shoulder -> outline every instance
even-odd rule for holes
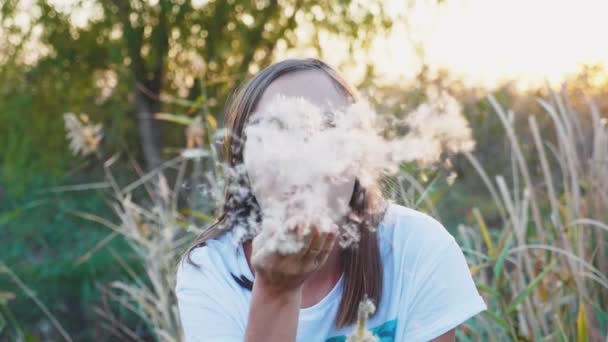
[[[394,267],[390,278],[394,285],[396,299],[394,300],[399,306],[399,319],[404,323],[398,334],[398,340],[409,341],[428,341],[444,334],[486,308],[484,301],[479,295],[465,257],[456,241],[440,222],[426,214],[403,206],[391,205],[385,217],[386,223],[382,229],[393,233],[391,242],[393,247]]]
[[[194,248],[183,256],[177,265],[176,286],[176,291],[193,285],[198,286],[224,282],[232,277],[230,275],[237,267],[237,246],[231,242],[229,231],[216,239],[209,240],[202,246]]]
[[[380,225],[381,232],[380,235],[385,237],[397,250],[422,251],[432,252],[433,250],[437,251],[454,243],[455,241],[453,237],[441,223],[434,218],[422,212],[396,204],[390,204]]]
[[[237,341],[242,337],[245,330],[248,307],[247,293],[240,288],[232,276],[237,266],[237,246],[225,237],[229,232],[216,239],[207,241],[204,246],[198,247],[192,250],[189,255],[184,255],[178,264],[175,291],[181,322],[183,327],[185,341]]]

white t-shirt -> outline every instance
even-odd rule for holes
[[[382,342],[397,341],[427,341],[440,336],[485,309],[486,305],[478,293],[461,250],[453,238],[439,222],[427,215],[392,203],[378,228],[378,235],[384,270],[382,299],[375,313],[368,321],[368,327]],[[204,247],[196,248],[191,255],[194,262],[200,265],[198,269],[186,262],[182,262],[178,268],[176,293],[186,341],[238,342],[244,339],[251,296],[251,291],[239,285],[232,275],[253,280],[252,273],[247,263],[242,246],[233,244],[232,233],[228,232],[215,240],[209,240]],[[345,341],[347,336],[354,330],[354,325],[338,329],[334,326],[342,294],[343,277],[324,299],[311,307],[300,309],[297,336],[297,342],[321,341],[330,342]]]

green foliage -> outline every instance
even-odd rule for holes
[[[379,0],[372,15],[349,0],[337,3],[304,1],[211,1],[197,7],[190,1],[104,1],[74,2],[70,8],[55,5],[53,1],[38,0],[29,9],[19,0],[7,0],[0,3],[0,120],[0,240],[12,242],[0,254],[0,258],[34,290],[53,312],[60,314],[69,331],[77,335],[84,331],[91,333],[98,329],[89,307],[103,298],[95,284],[125,278],[125,271],[106,248],[102,248],[80,265],[75,262],[108,236],[108,231],[68,214],[74,211],[88,212],[105,217],[112,217],[102,194],[94,191],[50,193],[49,189],[72,184],[96,182],[102,178],[99,161],[94,157],[78,160],[69,154],[62,117],[65,112],[87,113],[91,120],[103,124],[102,156],[122,151],[135,160],[141,162],[141,132],[137,125],[138,111],[135,95],[143,88],[156,100],[162,99],[162,112],[185,113],[188,118],[203,115],[213,127],[220,119],[220,110],[231,90],[251,73],[269,64],[276,57],[277,45],[280,49],[314,44],[319,31],[329,31],[350,37],[352,46],[356,47],[371,39],[374,33],[390,24]],[[41,318],[41,311],[31,310],[31,303],[7,279],[0,277],[0,289],[9,289],[18,296],[5,305],[17,316],[27,336]],[[163,146],[183,146],[183,128],[166,122],[163,127]],[[132,258],[122,238],[115,238],[107,245],[120,253],[131,268],[141,272],[141,265]],[[295,35],[296,28],[309,24],[312,36],[303,41]],[[13,18],[26,11],[32,25],[23,28]],[[92,16],[84,25],[78,24],[77,13]],[[79,8],[92,3],[92,10],[78,12]],[[127,167],[123,164],[117,168],[124,171]]]
[[[123,271],[106,249],[95,254],[84,263],[78,264],[77,261],[109,234],[106,228],[86,222],[70,213],[77,210],[92,212],[106,216],[110,215],[104,197],[101,193],[91,192],[52,193],[48,191],[50,183],[38,179],[39,186],[19,196],[12,196],[0,203],[0,241],[11,241],[0,250],[0,259],[32,289],[39,300],[47,305],[49,309],[74,336],[91,333],[95,316],[90,308],[100,304],[101,294],[96,285],[122,277]],[[8,277],[0,274],[0,289],[14,293],[16,297],[4,305],[4,316],[9,312],[16,318],[26,333],[32,329],[31,324],[46,321],[43,314],[16,284]],[[130,251],[120,239],[116,239],[109,244],[122,254],[127,261],[131,262]],[[132,267],[139,269],[138,265]],[[7,329],[14,325],[10,324]]]
[[[39,36],[32,34],[32,29],[19,26],[11,19],[24,10],[18,0],[3,2],[0,8],[0,29],[13,39],[0,42],[7,53],[0,61],[0,145],[0,183],[12,193],[20,193],[30,186],[33,175],[44,173],[57,180],[75,163],[67,156],[60,117],[65,112],[87,113],[94,121],[104,123],[106,149],[112,151],[126,148],[139,156],[140,138],[144,134],[135,127],[137,112],[134,95],[143,89],[150,99],[157,101],[159,96],[197,98],[205,98],[204,102],[189,110],[191,115],[202,109],[219,119],[222,106],[230,91],[253,71],[258,70],[272,62],[278,45],[284,48],[308,44],[313,45],[319,32],[330,32],[351,38],[351,48],[358,48],[370,42],[374,34],[391,26],[381,1],[373,1],[364,6],[350,1],[340,3],[301,1],[211,1],[199,6],[189,1],[89,1],[90,9],[77,12],[85,3],[75,2],[74,8],[56,7],[52,1],[40,0],[31,12],[32,27],[41,28]],[[182,132],[170,125],[163,125],[165,146],[181,145]],[[312,36],[309,41],[299,41],[294,32],[302,25],[308,25]],[[181,107],[165,100],[164,112],[181,111]],[[78,12],[91,17],[84,25],[74,23]],[[26,43],[36,44],[40,49],[26,48]],[[35,63],[25,61],[33,58]]]

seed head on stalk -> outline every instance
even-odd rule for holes
[[[375,306],[370,299],[366,297],[359,304],[357,325],[353,334],[348,337],[346,341],[349,342],[378,342],[378,338],[371,333],[366,327],[369,316],[375,312]]]

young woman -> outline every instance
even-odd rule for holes
[[[265,242],[234,244],[233,224],[249,224],[251,215],[262,221],[264,213],[255,197],[272,196],[272,188],[262,195],[251,192],[246,196],[237,196],[227,190],[224,206],[217,223],[198,237],[178,268],[176,291],[182,323],[187,341],[235,342],[240,341],[343,341],[352,333],[357,317],[358,304],[367,296],[376,304],[376,310],[368,322],[368,328],[382,341],[453,341],[457,326],[486,308],[476,289],[464,257],[457,243],[439,222],[417,211],[384,201],[377,187],[364,187],[354,178],[345,192],[344,184],[331,194],[348,202],[351,213],[337,224],[357,223],[361,235],[357,248],[342,249],[336,242],[336,232],[325,229],[315,229],[307,236],[305,250],[295,255],[263,255],[257,252]],[[237,146],[251,113],[261,112],[277,94],[302,97],[319,106],[341,106],[355,100],[357,95],[337,72],[318,59],[283,60],[261,71],[241,88],[233,98],[226,112],[227,127],[233,134],[225,140],[225,155],[229,166],[236,167],[244,163],[243,149]],[[233,179],[228,182],[238,182],[242,187],[251,183],[246,179]]]

